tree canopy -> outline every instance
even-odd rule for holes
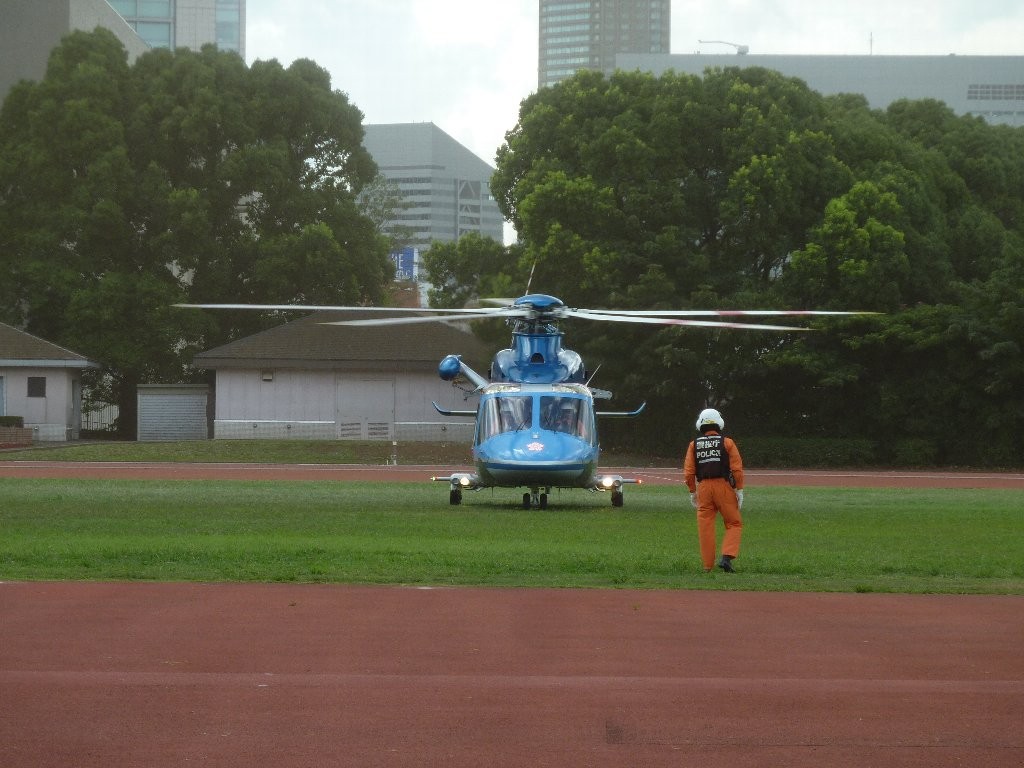
[[[129,65],[122,44],[107,30],[71,33],[52,54],[44,80],[15,85],[0,109],[0,262],[5,279],[0,290],[0,317],[98,361],[121,409],[122,432],[134,430],[135,385],[145,381],[182,381],[193,352],[256,330],[269,320],[250,313],[206,316],[173,308],[174,302],[351,303],[382,300],[393,269],[375,223],[360,211],[356,196],[376,176],[377,168],[363,145],[362,113],[340,92],[332,89],[328,73],[309,59],[284,68],[275,60],[247,65],[235,54],[204,47],[201,51],[156,49]]]
[[[885,314],[816,323],[817,333],[571,326],[570,344],[580,349],[592,369],[602,361],[601,382],[624,398],[649,400],[648,419],[630,432],[659,447],[678,446],[692,434],[692,418],[705,404],[723,408],[737,434],[866,438],[877,442],[880,460],[1020,465],[1024,448],[1024,369],[1024,131],[957,115],[937,101],[900,101],[883,111],[871,110],[860,96],[823,97],[798,80],[759,68],[710,69],[704,76],[584,72],[524,99],[517,124],[500,149],[492,189],[521,237],[520,251],[490,256],[478,276],[437,271],[442,286],[464,280],[448,300],[512,280],[515,285],[535,265],[532,289],[555,294],[572,306],[628,308],[768,308],[872,310]]]

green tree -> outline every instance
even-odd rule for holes
[[[605,361],[602,385],[650,402],[648,423],[628,430],[671,448],[692,431],[692,414],[706,403],[732,409],[731,425],[764,434],[864,437],[878,442],[880,459],[954,461],[967,454],[1021,461],[1024,421],[1009,391],[1020,384],[1021,195],[1024,184],[1024,131],[955,115],[939,102],[898,102],[885,112],[871,110],[862,96],[821,97],[800,81],[757,68],[710,70],[701,78],[670,73],[658,78],[639,73],[580,73],[523,101],[517,126],[506,135],[491,188],[522,238],[525,263],[536,263],[534,286],[577,306],[637,308],[784,308],[881,310],[883,315],[814,323],[821,333],[758,334],[731,330],[658,329],[613,325],[575,329],[571,339],[592,366]],[[993,430],[978,449],[977,424]]]
[[[387,237],[392,251],[406,247],[413,239],[415,234],[412,227],[393,223],[401,211],[406,210],[410,205],[403,197],[398,183],[379,173],[371,182],[364,187],[359,197],[359,209],[373,224],[378,233]]]
[[[429,292],[430,306],[444,308],[459,308],[475,304],[481,299],[519,297],[527,287],[530,269],[521,262],[522,250],[518,245],[504,246],[491,238],[468,232],[456,241],[435,243],[423,254],[423,264],[428,280],[432,287]]]
[[[174,302],[333,303],[381,300],[392,272],[385,241],[357,205],[357,195],[376,175],[376,167],[362,145],[361,113],[340,92],[331,90],[329,74],[311,61],[299,60],[286,69],[273,60],[246,66],[237,55],[206,47],[201,52],[153,50],[129,67],[124,49],[109,31],[99,30],[69,35],[53,53],[43,81],[16,85],[0,110],[0,196],[3,238],[0,259],[10,280],[0,311],[5,319],[96,359],[121,409],[121,432],[133,432],[136,385],[148,381],[177,381],[189,375],[190,354],[262,327],[273,319],[242,313],[208,316],[171,307]]]

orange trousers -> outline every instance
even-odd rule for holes
[[[742,520],[735,492],[727,480],[723,478],[711,478],[697,484],[697,516],[699,543],[702,562],[705,569],[711,569],[715,566],[716,543],[716,515],[720,513],[726,526],[720,553],[736,558],[739,553],[742,534]]]

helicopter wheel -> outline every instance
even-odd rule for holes
[[[531,506],[531,494],[527,492],[523,494],[523,498],[522,501],[524,509],[529,509]]]
[[[457,489],[452,489],[450,492],[450,505],[457,505],[461,504],[462,498],[462,494],[461,490]]]
[[[613,491],[611,495],[611,502],[613,507],[622,507],[624,503],[624,494],[620,491]]]

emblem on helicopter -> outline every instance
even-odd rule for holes
[[[472,369],[455,353],[442,358],[437,370],[442,381],[469,381],[480,400],[475,410],[455,411],[432,405],[443,416],[474,418],[476,426],[472,449],[474,470],[430,478],[450,483],[450,504],[461,504],[464,491],[493,487],[524,488],[523,507],[546,508],[552,488],[578,488],[610,493],[612,506],[624,505],[624,487],[640,480],[598,472],[599,446],[597,425],[600,418],[637,416],[645,409],[645,403],[630,411],[607,411],[595,409],[595,400],[612,398],[612,393],[591,387],[581,355],[563,347],[558,321],[569,317],[595,321],[780,331],[806,331],[805,327],[743,322],[741,318],[756,317],[871,314],[858,312],[799,310],[648,310],[574,309],[548,294],[528,294],[516,299],[486,300],[499,306],[457,309],[423,309],[374,307],[221,304],[175,305],[205,309],[308,310],[383,312],[396,316],[327,322],[331,325],[396,325],[428,322],[504,318],[512,328],[511,346],[495,353],[487,378]]]

